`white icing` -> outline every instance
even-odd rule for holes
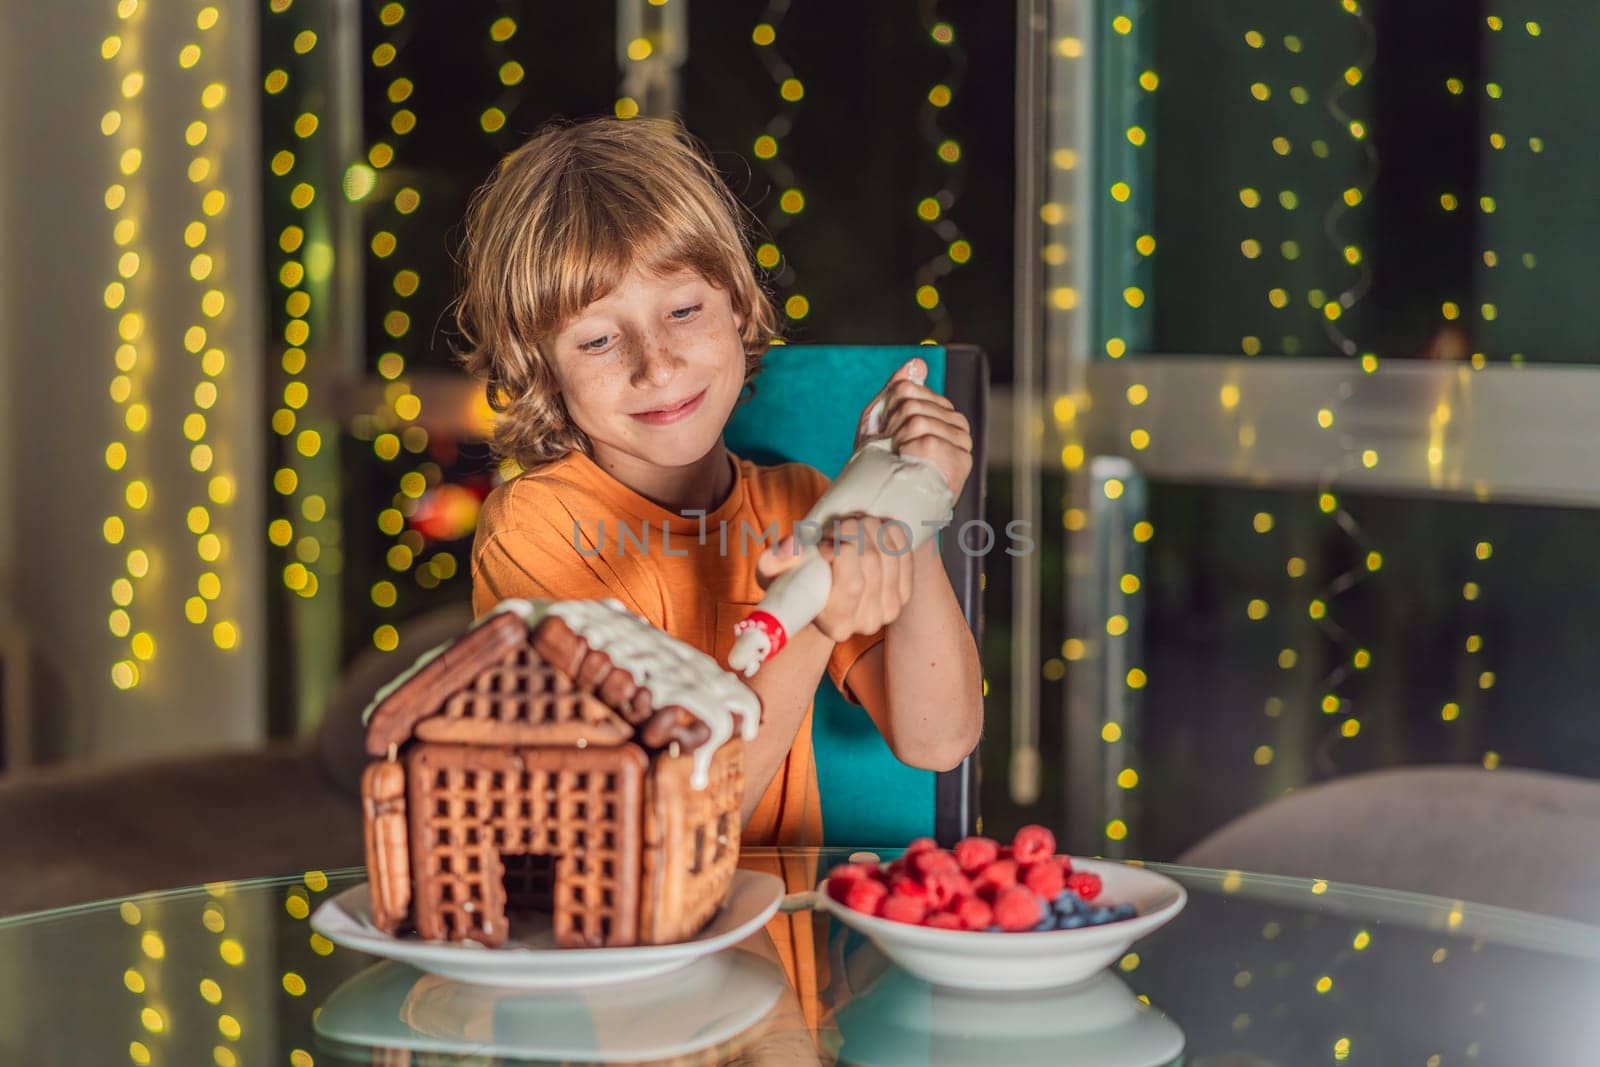
[[[949,521],[955,497],[939,468],[928,459],[897,454],[889,438],[879,437],[864,441],[804,519],[823,538],[832,534],[834,518],[859,513],[908,525],[913,550],[933,536],[937,523]],[[776,617],[790,636],[813,620],[826,604],[831,587],[831,569],[814,544],[801,547],[802,561],[773,581],[757,608]],[[740,633],[729,657],[730,666],[748,676],[754,674],[771,651],[766,636],[755,628]],[[855,547],[845,542],[839,550],[850,552]],[[875,420],[869,415],[869,428]]]
[[[710,739],[695,750],[691,786],[702,790],[709,782],[709,766],[716,751],[734,735],[736,712],[744,740],[754,740],[759,726],[760,704],[754,693],[710,656],[656,628],[615,599],[598,600],[541,601],[531,600],[506,600],[493,610],[521,613],[531,628],[548,614],[561,618],[593,648],[605,653],[613,665],[627,671],[636,684],[649,690],[655,707],[680,706],[709,727]]]

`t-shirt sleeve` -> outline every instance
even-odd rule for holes
[[[884,631],[880,629],[874,633],[858,635],[836,645],[828,660],[827,673],[837,689],[846,700],[859,706],[859,702],[846,685],[846,679],[850,671],[864,654],[884,640]],[[793,491],[795,507],[794,518],[799,519],[805,515],[831,484],[830,480],[815,468],[801,464],[793,464],[797,478]]]
[[[845,683],[850,671],[861,657],[884,640],[884,631],[881,629],[871,634],[858,635],[844,642],[837,644],[828,661],[828,674],[843,697],[852,704],[862,705]]]

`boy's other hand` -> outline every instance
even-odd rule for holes
[[[841,517],[819,542],[818,551],[831,567],[831,586],[827,603],[814,621],[819,631],[836,643],[860,634],[871,634],[897,619],[913,593],[914,554],[910,547],[910,533],[903,525],[864,515]],[[799,561],[792,536],[765,550],[757,561],[757,581],[763,589]]]
[[[927,369],[923,359],[913,358],[895,372],[880,392],[867,406],[858,423],[857,448],[866,437],[888,434],[898,453],[930,460],[941,471],[955,496],[959,497],[971,471],[973,441],[968,421],[947,398],[934,392],[925,385]],[[886,407],[880,419],[873,420],[873,408],[882,399]]]

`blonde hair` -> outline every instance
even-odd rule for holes
[[[504,159],[469,204],[461,261],[466,281],[455,308],[456,324],[467,346],[462,358],[470,371],[484,379],[489,406],[498,413],[493,438],[494,451],[527,469],[579,450],[590,454],[590,442],[566,412],[546,347],[562,327],[590,303],[610,293],[635,264],[657,271],[691,269],[729,295],[733,311],[741,317],[747,388],[777,333],[777,315],[752,268],[740,206],[698,144],[675,121],[601,118],[576,124],[549,124]]]

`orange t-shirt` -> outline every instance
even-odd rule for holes
[[[763,593],[755,578],[755,562],[763,547],[789,535],[830,483],[814,468],[796,462],[767,467],[734,457],[735,481],[725,502],[706,516],[678,514],[655,503],[616,480],[580,451],[529,471],[493,491],[482,508],[472,556],[474,614],[481,615],[505,598],[586,599],[613,597],[663,631],[713,656],[726,669],[735,626],[759,601]],[[821,845],[822,821],[808,709],[790,751],[744,829],[743,840],[750,845]],[[855,702],[844,681],[854,663],[884,636],[881,631],[836,645],[826,670],[845,698]]]

